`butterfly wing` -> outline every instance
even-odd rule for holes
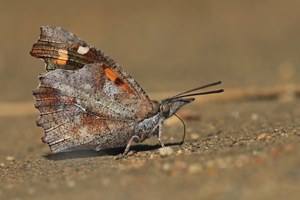
[[[46,68],[48,71],[56,69],[64,69],[73,70],[82,68],[84,65],[92,63],[102,63],[105,73],[109,79],[115,83],[128,92],[133,94],[139,98],[144,100],[148,102],[148,110],[152,110],[152,105],[151,101],[146,93],[130,75],[125,72],[120,65],[119,65],[111,58],[104,53],[92,46],[88,44],[84,41],[75,35],[71,33],[60,27],[52,26],[42,26],[39,40],[34,44],[32,49],[30,53],[33,56],[44,59],[46,63]]]
[[[135,124],[139,121],[144,119],[149,113],[147,102],[128,92],[108,78],[101,63],[89,64],[78,70],[67,70],[59,69],[48,72],[39,77],[40,83],[39,87],[33,92],[36,100],[36,107],[40,112],[40,117],[37,122],[38,126],[44,127],[45,135],[42,141],[48,143],[53,153],[78,149],[91,149],[124,146],[130,138]]]

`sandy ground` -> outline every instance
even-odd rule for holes
[[[132,1],[124,3],[91,1],[70,3],[54,0],[45,4],[38,1],[28,1],[26,5],[14,2],[0,4],[1,42],[0,62],[0,199],[16,200],[23,199],[207,199],[265,199],[300,199],[300,111],[299,102],[300,92],[299,81],[300,63],[299,54],[300,50],[298,1],[221,1],[192,1],[188,4],[180,1]],[[87,151],[50,155],[48,146],[41,142],[42,130],[34,125],[39,113],[33,108],[32,90],[37,86],[37,75],[44,71],[42,62],[30,57],[28,51],[39,36],[39,25],[52,24],[63,26],[114,57],[143,87],[153,99],[159,99],[207,82],[222,80],[225,93],[208,97],[200,97],[197,101],[181,110],[179,114],[187,125],[186,140],[182,146],[177,144],[181,140],[183,131],[182,124],[174,117],[165,122],[163,140],[167,145],[167,149],[161,149],[155,137],[134,146],[126,159],[115,159],[124,149],[112,149],[101,152]]]

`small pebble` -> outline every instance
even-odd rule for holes
[[[159,149],[159,153],[161,157],[165,157],[169,156],[173,154],[173,149],[170,147],[164,147]]]
[[[7,156],[6,159],[8,161],[15,161],[15,157],[11,156]]]
[[[196,140],[200,138],[199,134],[195,133],[191,133],[191,135],[190,136],[192,140]]]
[[[257,137],[257,140],[263,140],[268,139],[271,137],[267,135],[269,134],[265,133],[263,133],[261,134]]]
[[[151,153],[149,158],[152,159],[154,159],[154,155],[155,154]]]
[[[255,150],[251,153],[256,156],[259,155],[259,152]]]
[[[170,171],[171,167],[171,164],[169,163],[164,163],[162,167],[163,170],[166,171]]]
[[[177,154],[182,154],[183,152],[181,149],[177,151]]]

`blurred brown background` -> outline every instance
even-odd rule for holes
[[[31,92],[37,85],[37,75],[44,71],[43,62],[31,57],[29,53],[32,45],[39,37],[39,26],[44,25],[53,25],[62,26],[103,51],[112,57],[130,73],[151,96],[151,92],[169,91],[176,92],[209,82],[223,79],[226,88],[235,88],[251,86],[274,86],[281,85],[284,78],[282,74],[287,73],[288,79],[294,82],[299,82],[300,44],[300,22],[299,1],[294,0],[246,1],[146,1],[61,1],[53,0],[51,1],[4,1],[0,2],[1,43],[0,58],[0,102],[33,101]]]
[[[0,0],[0,137],[0,199],[118,199],[218,199],[271,199],[299,199],[300,167],[300,109],[299,105],[300,89],[299,85],[300,59],[300,0],[217,0],[161,1],[155,0],[95,1],[36,1]],[[35,126],[38,113],[33,104],[32,90],[38,86],[38,74],[45,72],[43,61],[35,59],[29,55],[32,45],[38,39],[41,25],[54,25],[63,27],[114,58],[145,90],[153,98],[160,98],[213,81],[222,80],[225,93],[203,97],[199,97],[197,101],[181,110],[180,116],[185,120],[187,127],[187,137],[183,146],[174,145],[170,147],[174,151],[171,156],[161,158],[155,137],[147,143],[137,145],[131,156],[122,160],[114,160],[114,153],[85,152],[81,154],[66,154],[49,156],[49,147],[40,141],[43,131]],[[183,126],[176,120],[171,119],[164,124],[163,139],[166,144],[181,140]]]

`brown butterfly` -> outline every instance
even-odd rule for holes
[[[40,112],[40,117],[36,124],[43,127],[45,134],[42,140],[49,145],[52,153],[64,152],[68,151],[93,149],[98,151],[104,149],[118,147],[126,147],[123,155],[127,154],[132,143],[133,142],[139,143],[153,135],[157,136],[162,147],[164,145],[161,139],[163,121],[175,114],[178,109],[194,100],[193,96],[223,92],[223,89],[204,92],[194,92],[208,87],[220,84],[222,82],[217,82],[196,88],[165,99],[159,102],[151,100],[145,92],[130,75],[125,72],[115,61],[104,53],[82,40],[73,34],[60,27],[50,26],[42,26],[39,40],[34,44],[30,54],[35,57],[45,60],[47,72],[39,76],[40,84],[33,92],[36,102],[35,106]]]

